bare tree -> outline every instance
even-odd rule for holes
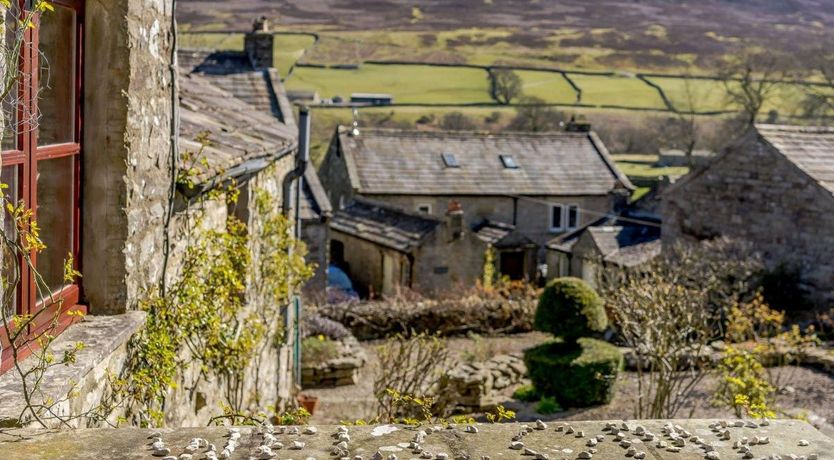
[[[508,129],[513,131],[540,132],[551,131],[559,129],[560,124],[565,118],[563,113],[546,105],[545,101],[536,97],[524,97],[520,102],[516,110],[516,115],[508,125]]]
[[[471,131],[477,129],[477,125],[475,121],[461,112],[456,111],[454,112],[450,112],[444,115],[440,123],[440,127],[445,130],[462,131]]]
[[[742,50],[725,62],[719,74],[722,81],[727,102],[739,109],[746,126],[752,126],[765,105],[773,99],[779,89],[783,86],[787,73],[782,57],[772,53],[753,53],[747,50]]]
[[[710,343],[722,335],[721,320],[725,310],[750,291],[754,273],[761,265],[758,258],[747,247],[723,240],[674,248],[645,266],[629,270],[613,269],[604,274],[602,290],[613,323],[623,342],[633,350],[632,359],[637,370],[639,393],[634,410],[636,418],[675,418],[679,411],[687,407],[694,412],[693,393],[712,369],[708,360]]]
[[[684,152],[689,166],[693,168],[694,164],[692,157],[693,153],[698,142],[699,132],[699,128],[696,117],[697,109],[697,102],[700,98],[700,94],[697,93],[692,82],[688,77],[683,80],[684,86],[683,99],[677,102],[671,107],[676,117],[670,122],[670,144]]]
[[[810,85],[805,86],[805,97],[802,103],[803,114],[808,117],[821,119],[834,115],[834,46],[830,45],[825,45],[827,47],[817,50],[811,58],[814,67],[812,76],[821,80],[818,84]]]
[[[493,97],[500,103],[504,105],[509,105],[515,99],[521,96],[522,92],[522,83],[520,78],[514,71],[507,69],[497,69],[490,71],[489,77],[491,82]]]

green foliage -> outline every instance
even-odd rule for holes
[[[576,278],[559,278],[550,282],[544,290],[540,298],[534,321],[534,328],[540,331],[549,332],[564,339],[566,344],[571,343],[581,337],[604,331],[608,323],[602,300],[593,289],[583,280]]]
[[[614,346],[605,342],[589,338],[582,338],[578,340],[578,346],[557,341],[552,341],[527,350],[524,357],[531,381],[540,395],[553,397],[562,407],[583,407],[611,402],[613,395],[614,384],[618,373],[623,365],[623,357],[619,350]]]
[[[538,400],[538,393],[533,385],[522,385],[516,389],[513,393],[512,397],[517,400],[528,402],[532,402]]]
[[[301,343],[302,354],[304,362],[315,365],[325,363],[339,356],[339,351],[336,343],[322,335],[306,337]]]
[[[733,409],[738,418],[745,414],[755,418],[770,418],[776,416],[772,407],[775,388],[768,382],[766,371],[755,353],[740,350],[733,347],[728,347],[723,354],[717,370],[720,376],[719,385],[714,395],[714,403],[719,406],[729,407]]]
[[[536,412],[543,415],[548,415],[563,411],[562,407],[556,402],[555,398],[551,397],[543,397],[539,402],[536,407]]]
[[[482,285],[484,289],[491,290],[494,286],[497,277],[496,262],[496,250],[491,246],[489,246],[484,253],[484,262],[482,278]]]
[[[185,232],[187,241],[177,279],[164,293],[150,291],[139,307],[148,313],[144,331],[132,340],[128,370],[122,377],[112,380],[114,392],[129,401],[140,417],[142,425],[161,425],[165,400],[170,388],[176,388],[179,371],[196,364],[202,372],[218,376],[225,385],[226,413],[245,420],[247,415],[240,415],[244,374],[263,344],[279,345],[284,341],[279,309],[312,273],[313,269],[304,263],[305,247],[291,236],[292,223],[280,213],[271,196],[263,190],[255,189],[255,224],[251,228],[233,215],[228,217],[223,228],[209,228],[198,211],[187,220]],[[203,201],[224,198],[230,208],[236,204],[238,192],[233,182],[210,191],[198,199]],[[201,171],[194,164],[206,165],[197,155],[187,156],[189,166],[178,172],[178,184],[194,188],[196,175]],[[208,137],[202,137],[202,146],[208,145]]]
[[[500,423],[503,421],[513,421],[516,417],[516,412],[511,410],[506,409],[503,405],[499,404],[493,411],[490,411],[485,414],[486,418],[489,423]]]

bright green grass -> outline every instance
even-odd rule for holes
[[[608,105],[637,108],[656,109],[666,109],[662,99],[656,90],[637,78],[618,76],[603,76],[574,74],[568,73],[569,77],[582,89],[582,103],[594,105]]]
[[[522,88],[524,95],[537,97],[551,103],[568,104],[572,104],[576,102],[576,92],[560,73],[550,72],[521,70],[515,72],[522,80]]]
[[[659,156],[655,154],[613,154],[612,159],[616,162],[630,162],[652,164],[657,163]]]
[[[616,162],[618,167],[627,177],[637,177],[648,178],[665,176],[678,177],[685,175],[689,172],[689,168],[685,167],[656,167],[650,164],[643,163],[621,162]]]
[[[346,99],[353,93],[360,92],[387,93],[393,95],[395,103],[485,103],[492,102],[489,93],[489,86],[486,72],[478,69],[398,65],[378,65],[366,64],[355,70],[329,69],[300,67],[295,69],[293,74],[286,82],[287,88],[293,90],[315,90],[323,97],[332,97],[338,95]]]
[[[661,87],[676,109],[686,111],[694,110],[700,112],[719,111],[728,110],[728,104],[725,97],[725,88],[721,81],[709,80],[674,78],[650,78],[649,80]]]
[[[631,196],[631,201],[633,202],[638,200],[646,195],[651,191],[651,187],[637,187],[634,191]]]
[[[312,36],[289,34],[276,34],[274,45],[274,58],[276,66],[282,76],[286,76],[290,69],[303,54],[305,50],[313,45],[315,40]],[[180,35],[181,48],[207,48],[219,50],[243,50],[244,45],[243,34],[235,33],[222,34],[218,33],[186,33]]]

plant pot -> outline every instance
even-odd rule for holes
[[[306,410],[312,415],[313,415],[317,407],[318,403],[318,397],[302,394],[297,395],[297,403]]]

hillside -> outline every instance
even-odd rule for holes
[[[826,0],[712,0],[692,1],[660,0],[563,0],[429,0],[238,0],[234,1],[180,0],[178,11],[180,22],[193,30],[245,30],[253,16],[266,15],[285,28],[310,31],[379,32],[420,32],[409,36],[424,47],[442,40],[444,46],[435,48],[435,61],[472,61],[464,49],[473,45],[520,48],[540,51],[521,56],[560,63],[609,68],[638,67],[644,69],[711,67],[717,58],[737,47],[739,43],[799,55],[834,39],[834,2]],[[464,34],[448,39],[448,32],[476,29],[486,32],[480,35]],[[358,42],[371,48],[380,47],[379,41],[359,38]],[[355,50],[365,59],[369,50]],[[497,61],[513,61],[500,54]],[[593,62],[588,62],[587,54],[593,54]],[[487,32],[502,29],[501,35]]]

